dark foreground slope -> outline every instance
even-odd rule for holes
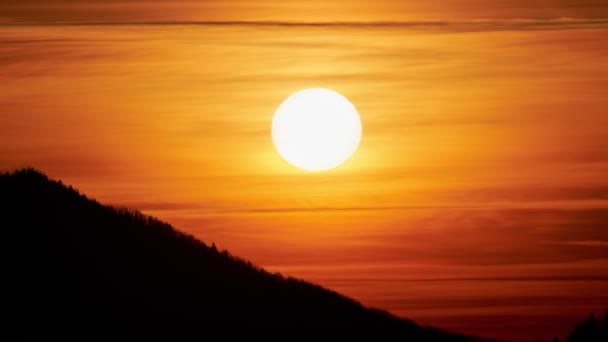
[[[606,309],[603,316],[597,316],[593,313],[585,320],[580,322],[575,326],[574,330],[570,333],[565,341],[570,342],[603,342],[608,341],[608,309]]]
[[[358,303],[333,292],[303,281],[271,274],[225,252],[220,252],[156,219],[145,216],[135,211],[104,206],[33,170],[24,170],[0,176],[0,225],[1,229],[3,298],[1,307],[3,319],[2,335],[11,335],[33,340],[42,340],[44,336],[83,340],[100,339],[122,340],[128,337],[138,340],[151,337],[171,340],[235,340],[337,340],[467,341],[471,339],[428,328],[423,328],[380,311],[364,308]]]

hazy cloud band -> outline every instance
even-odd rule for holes
[[[436,21],[432,20],[426,21],[375,21],[371,22],[361,21],[312,22],[278,21],[97,21],[88,21],[76,22],[68,21],[62,22],[58,21],[46,22],[16,22],[0,23],[0,26],[204,26],[271,27],[346,28],[397,28],[423,30],[458,31],[523,31],[565,29],[608,28],[608,18],[585,19],[565,18],[549,19],[481,19],[462,21]]]

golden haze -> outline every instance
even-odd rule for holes
[[[608,305],[608,282],[599,275],[608,266],[607,145],[608,38],[604,2],[553,1],[554,6],[528,7],[522,2],[500,2],[490,8],[476,1],[419,4],[393,1],[377,2],[357,1],[342,12],[340,5],[270,1],[263,7],[220,1],[204,12],[179,12],[189,4],[178,2],[168,12],[140,1],[120,12],[117,3],[77,5],[67,0],[52,4],[56,7],[74,6],[74,17],[65,18],[67,12],[3,5],[0,16],[8,22],[36,22],[40,24],[0,25],[0,169],[34,166],[102,201],[138,208],[163,219],[209,243],[213,242],[265,267],[318,282],[365,302],[422,322],[466,333],[517,340],[564,334],[577,319]],[[343,166],[326,173],[312,175],[289,166],[275,151],[270,136],[270,123],[277,106],[289,94],[308,87],[334,88],[353,102],[359,111],[365,132],[358,151]],[[351,25],[284,26],[268,24],[168,25],[58,25],[57,21],[91,22],[94,7],[104,8],[98,19],[111,22],[170,20],[252,20],[358,22]],[[360,22],[447,19],[442,26],[366,26]],[[511,18],[536,18],[538,27]],[[331,9],[318,16],[324,5]]]

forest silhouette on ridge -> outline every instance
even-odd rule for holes
[[[0,175],[0,206],[2,215],[6,266],[3,275],[8,287],[8,300],[4,308],[8,315],[6,334],[15,338],[35,340],[54,337],[83,340],[137,338],[163,338],[171,340],[217,337],[225,339],[284,340],[340,340],[477,341],[481,339],[454,334],[427,327],[423,327],[380,310],[366,308],[356,301],[311,283],[263,270],[249,262],[176,230],[168,224],[134,210],[103,205],[33,169],[26,169]]]

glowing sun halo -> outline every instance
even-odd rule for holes
[[[291,95],[279,106],[275,113],[272,123],[272,138],[275,146],[282,158],[294,166],[307,171],[322,171],[334,168],[349,159],[356,150],[360,142],[362,130],[359,114],[352,103],[342,95],[334,91],[321,88],[311,88],[302,90]]]

